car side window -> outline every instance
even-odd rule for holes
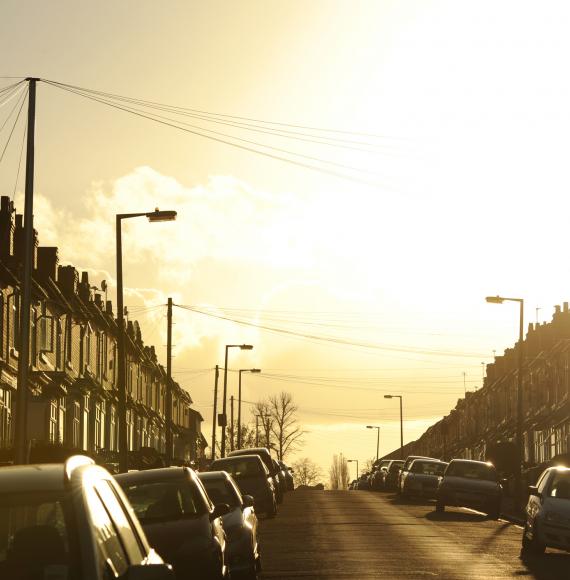
[[[199,490],[202,497],[202,503],[207,506],[208,511],[212,511],[214,509],[214,505],[211,501],[200,479],[196,477],[191,479]]]
[[[103,501],[117,529],[123,545],[128,556],[129,561],[133,564],[140,564],[146,556],[141,547],[141,543],[124,508],[117,497],[109,481],[103,479],[95,483],[95,488],[102,501]]]
[[[115,577],[122,576],[128,569],[128,559],[115,527],[104,504],[94,488],[90,484],[85,487],[85,496],[88,509],[93,527],[93,530],[99,554],[100,570],[102,577],[106,577],[110,568]]]
[[[537,488],[539,493],[544,493],[548,480],[548,478],[549,472],[545,471],[540,477],[537,483]]]

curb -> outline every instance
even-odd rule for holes
[[[509,521],[509,522],[520,526],[524,526],[525,522],[525,520],[523,517],[508,513],[501,513],[500,516],[503,519]]]

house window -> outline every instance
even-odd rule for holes
[[[62,327],[61,320],[57,318],[56,323],[56,338],[55,342],[56,360],[56,370],[60,370],[63,366],[62,353]]]
[[[30,364],[34,367],[37,363],[37,310],[34,308],[31,309],[30,324],[30,333],[31,343]]]
[[[89,450],[89,446],[90,408],[90,402],[89,395],[85,395],[83,398],[83,402],[82,423],[81,427],[82,443],[82,450]]]
[[[59,397],[58,420],[58,441],[62,443],[65,441],[66,412],[66,401],[65,397]]]
[[[95,403],[95,417],[94,438],[94,442],[96,450],[104,448],[104,430],[105,420],[104,403],[100,401]]]
[[[14,317],[13,332],[13,344],[16,351],[19,350],[20,344],[20,298],[19,294],[14,294],[13,313]]]
[[[116,413],[116,409],[114,405],[110,405],[109,408],[109,451],[116,451],[116,437],[117,429],[116,420],[117,422]]]
[[[133,421],[134,421],[133,413],[131,409],[127,409],[127,433],[128,447],[129,451],[134,449],[133,445],[134,425]]]
[[[56,443],[58,440],[58,399],[52,399],[50,403],[49,433],[49,441],[52,443]]]
[[[0,290],[0,358],[4,350],[4,295]]]
[[[0,448],[11,446],[12,436],[12,392],[10,389],[0,388]]]
[[[81,407],[79,401],[74,401],[71,410],[71,444],[73,448],[77,448],[80,446],[81,436]]]

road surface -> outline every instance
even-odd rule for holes
[[[545,556],[524,562],[520,558],[521,528],[503,520],[491,520],[476,512],[455,508],[447,508],[444,514],[435,513],[433,503],[398,500],[393,494],[359,491],[297,491],[287,494],[276,519],[264,519],[260,526],[262,555],[263,579],[334,579],[353,578],[358,579],[381,578],[386,579],[437,578],[453,580],[506,578],[553,579],[559,580],[570,579],[570,554],[549,550]]]

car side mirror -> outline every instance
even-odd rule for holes
[[[529,494],[530,496],[534,496],[540,498],[542,498],[542,493],[539,492],[537,486],[529,486],[528,488]]]
[[[254,497],[253,497],[250,495],[243,495],[242,498],[243,507],[253,507],[254,505]]]
[[[175,575],[170,565],[166,564],[152,564],[150,565],[133,565],[128,568],[124,578],[127,580],[175,580]]]
[[[210,515],[210,520],[213,521],[213,520],[226,514],[230,511],[230,508],[228,504],[224,503],[219,503],[221,504],[216,504],[213,511]]]

